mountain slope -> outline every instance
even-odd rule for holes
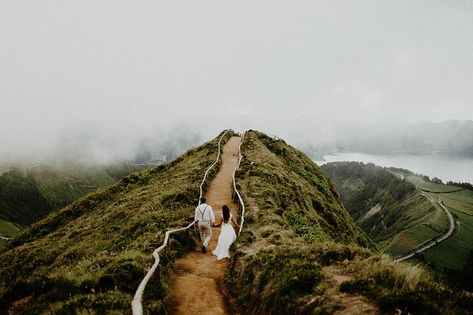
[[[10,170],[0,176],[0,218],[4,219],[22,226],[30,224],[47,214],[52,206],[48,199],[46,198],[38,188],[35,182],[31,177],[25,176],[18,170]]]
[[[152,252],[162,240],[165,230],[169,227],[180,226],[192,220],[193,208],[197,201],[199,184],[207,167],[216,159],[218,138],[192,150],[172,162],[147,171],[130,175],[114,185],[99,190],[50,215],[25,230],[0,250],[0,310],[16,313],[38,313],[111,312],[115,310],[121,313],[129,312],[132,295],[142,278],[146,267],[152,264]],[[162,257],[160,272],[151,281],[145,297],[145,308],[155,312],[165,311],[165,302],[169,295],[167,283],[167,268],[174,258],[193,246],[193,239],[184,233],[171,240],[170,248]]]
[[[87,166],[71,163],[64,163],[56,166],[38,165],[29,168],[21,167],[10,167],[0,174],[0,218],[18,227],[25,227],[39,220],[52,211],[65,207],[86,194],[93,192],[99,188],[116,182],[128,174],[149,168],[144,166],[137,166],[125,163],[111,165],[106,167],[92,166]],[[4,228],[0,225],[0,234],[12,236],[17,233],[18,229]]]
[[[420,244],[437,236],[448,228],[448,221],[442,210],[435,207],[429,199],[424,196],[413,184],[405,180],[405,176],[395,175],[387,169],[370,163],[366,164],[359,162],[338,162],[321,165],[321,170],[334,181],[340,193],[342,202],[359,225],[379,246],[382,250],[393,255],[399,255],[407,253],[414,249]]]
[[[460,292],[453,292],[434,282],[421,268],[402,263],[395,263],[388,257],[378,255],[363,247],[370,243],[363,235],[340,202],[335,188],[331,182],[307,156],[291,147],[281,140],[271,138],[259,132],[249,131],[242,147],[244,159],[238,174],[238,183],[247,206],[244,230],[233,247],[234,253],[227,271],[226,284],[237,298],[240,307],[248,314],[286,314],[290,313],[329,314],[339,310],[349,313],[376,313],[380,311],[392,313],[397,309],[403,312],[432,314],[449,313],[466,310],[458,303],[473,303],[472,297]]]
[[[284,314],[293,313],[332,313],[337,310],[355,313],[385,311],[391,313],[398,309],[403,312],[436,314],[460,311],[467,314],[473,301],[473,296],[448,290],[436,283],[418,267],[395,263],[387,257],[378,256],[365,247],[370,243],[340,203],[336,189],[307,156],[284,143],[257,132],[247,132],[243,148],[244,159],[238,174],[238,184],[247,205],[244,230],[233,246],[225,283],[236,298],[242,313]],[[47,313],[59,314],[82,313],[129,313],[132,296],[147,269],[152,263],[151,253],[162,241],[164,233],[168,228],[184,226],[193,219],[193,209],[197,200],[199,183],[206,169],[216,158],[218,137],[204,145],[189,151],[174,161],[151,170],[133,174],[112,185],[87,196],[35,223],[0,249],[0,310],[14,314]],[[194,231],[174,235],[161,257],[161,266],[146,288],[144,308],[151,313],[166,313],[169,309],[169,271],[175,258],[194,248]],[[224,138],[224,144],[231,134]]]

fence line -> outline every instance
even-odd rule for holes
[[[240,234],[243,228],[244,222],[245,210],[245,206],[242,198],[240,193],[237,189],[235,175],[236,177],[236,172],[240,166],[242,158],[243,158],[241,151],[241,147],[244,141],[244,138],[246,133],[247,132],[243,133],[241,137],[241,141],[239,146],[238,153],[239,154],[238,163],[233,173],[233,184],[234,192],[237,196],[239,200],[242,209],[240,217],[241,218],[240,222],[240,226],[238,234]]]
[[[141,282],[138,288],[135,293],[134,297],[132,301],[132,309],[133,315],[143,315],[142,296],[148,282],[154,273],[158,266],[160,261],[159,252],[161,251],[167,246],[170,234],[180,231],[186,230],[193,226],[195,221],[194,221],[185,227],[168,231],[166,231],[164,241],[162,245],[153,251],[153,257],[156,259],[153,265]],[[221,152],[221,142],[224,137],[230,130],[227,129],[220,139],[218,143],[218,152],[216,161],[212,165],[208,167],[204,175],[204,177],[200,185],[199,206],[200,204],[200,199],[203,194],[203,186],[205,182],[207,176],[209,172],[218,162],[220,158]]]
[[[199,196],[199,200],[198,202],[200,206],[200,198],[204,197],[203,196],[203,186],[210,170],[217,164],[220,158],[221,152],[221,142],[224,137],[230,130],[228,128],[223,135],[221,137],[218,143],[218,152],[216,160],[206,171],[205,173],[202,181],[199,188],[200,191]]]

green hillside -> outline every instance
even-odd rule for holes
[[[0,226],[0,235],[11,236],[17,233],[19,228],[25,227],[35,222],[52,211],[65,207],[81,197],[95,191],[99,188],[116,182],[123,177],[133,172],[146,168],[125,163],[112,165],[105,167],[83,166],[70,163],[57,166],[49,166],[45,165],[28,168],[30,169],[10,167],[0,174],[0,218],[3,222]]]
[[[32,178],[23,174],[18,170],[10,170],[0,176],[0,218],[4,220],[24,226],[30,224],[47,214],[52,207],[49,201],[41,192]],[[11,236],[3,228],[0,232]]]
[[[442,184],[429,181],[424,177],[415,175],[411,173],[405,173],[406,180],[414,184],[426,194],[430,196],[435,200],[440,200],[452,213],[456,221],[456,230],[452,237],[423,254],[421,258],[435,267],[441,270],[448,269],[463,270],[466,266],[470,251],[473,250],[473,190],[467,189],[451,185]]]
[[[18,232],[19,228],[14,224],[9,221],[2,219],[0,219],[0,236],[10,236],[15,234]]]
[[[396,263],[386,256],[379,256],[365,247],[370,243],[355,224],[341,204],[335,186],[306,155],[287,145],[284,141],[271,138],[261,133],[252,131],[247,134],[242,148],[244,159],[238,174],[238,183],[247,205],[245,227],[233,248],[234,252],[226,277],[226,284],[237,298],[240,307],[248,314],[329,314],[339,309],[346,309],[354,304],[362,305],[367,312],[372,304],[383,312],[394,313],[399,309],[402,313],[421,314],[459,313],[472,312],[464,305],[473,305],[473,299],[462,292],[453,292],[436,282],[421,268],[402,263]]]
[[[86,194],[94,191],[101,187],[112,184],[118,180],[109,175],[104,169],[97,167],[89,167],[77,165],[66,165],[58,167],[44,166],[36,167],[28,171],[28,175],[36,182],[38,188],[51,203],[54,209],[62,208]]]
[[[225,283],[229,291],[235,296],[242,314],[327,314],[356,305],[372,311],[433,314],[470,313],[473,297],[460,291],[453,291],[434,281],[419,267],[393,262],[388,256],[380,256],[369,249],[370,241],[355,224],[341,203],[334,185],[306,155],[289,146],[283,140],[276,140],[258,132],[249,131],[241,150],[244,156],[237,180],[247,207],[244,229],[234,245]],[[26,229],[0,249],[0,312],[16,314],[118,314],[129,313],[132,297],[145,272],[153,264],[152,251],[161,244],[166,229],[187,225],[193,218],[193,210],[197,201],[199,184],[206,169],[216,158],[218,137],[211,141],[188,152],[172,162],[144,172],[131,174],[116,184],[103,188],[50,215]],[[175,258],[195,248],[195,230],[174,234],[161,257],[160,267],[147,286],[144,298],[144,309],[151,314],[166,314],[170,309],[169,275]],[[224,144],[232,134],[223,139]]]
[[[381,250],[395,256],[407,253],[414,249],[420,244],[437,236],[448,229],[448,220],[443,211],[422,195],[422,191],[417,190],[415,185],[394,174],[389,170],[370,163],[366,164],[359,162],[335,162],[321,166],[322,171],[334,181],[340,193],[342,202],[359,225],[377,244]]]
[[[29,227],[0,250],[0,309],[16,314],[47,313],[67,314],[76,313],[128,313],[132,297],[147,268],[153,263],[151,253],[162,241],[165,230],[169,227],[181,226],[192,220],[193,211],[199,192],[199,185],[205,170],[216,158],[218,137],[216,139],[188,152],[172,162],[144,172],[129,175],[116,184],[101,189],[52,214]],[[174,258],[193,246],[192,238],[182,234],[171,240],[170,249],[161,258],[162,269],[150,282],[145,298],[146,302],[145,308],[155,313],[165,311],[164,303],[169,295],[165,271]]]
[[[468,263],[473,249],[472,241],[473,229],[473,191],[462,187],[442,184],[440,180],[436,179],[431,180],[427,176],[417,175],[407,170],[395,168],[384,168],[373,165],[356,162],[339,162],[325,164],[321,168],[336,184],[341,194],[342,202],[348,209],[359,225],[378,245],[380,249],[394,256],[399,256],[410,252],[423,243],[445,233],[449,226],[446,214],[435,201],[440,200],[452,213],[456,221],[456,229],[452,237],[430,249],[417,255],[412,261],[418,263],[427,263],[431,270],[446,278],[451,285],[471,288],[472,276],[471,267]]]

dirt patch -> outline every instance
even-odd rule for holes
[[[357,295],[351,295],[353,296],[345,295],[335,295],[332,297],[336,302],[344,308],[333,313],[335,315],[340,315],[363,314],[371,314],[376,315],[381,314],[378,308],[370,303],[367,299],[361,296]]]
[[[344,282],[353,280],[353,277],[344,273],[341,267],[334,265],[322,268],[322,271],[327,280],[328,286],[324,294],[323,299],[333,305],[336,310],[333,314],[341,315],[356,314],[381,314],[378,308],[374,305],[366,298],[360,295],[348,295],[339,292],[340,285]],[[318,303],[317,298],[313,299],[312,303]]]
[[[324,275],[330,284],[330,289],[333,289],[337,291],[342,283],[348,281],[353,280],[353,277],[349,275],[344,274],[341,268],[335,265],[331,265],[331,266],[324,267],[322,270]]]
[[[26,314],[29,307],[30,302],[34,299],[33,298],[32,296],[28,296],[13,303],[8,312],[8,314]]]
[[[206,255],[199,251],[192,252],[177,260],[175,270],[171,278],[171,302],[173,314],[236,314],[236,308],[233,300],[226,292],[223,283],[226,268],[228,264],[228,260],[217,261],[216,257],[211,252],[216,248],[218,237],[220,233],[220,228],[213,228],[211,240]],[[238,161],[238,147],[242,138],[232,137],[224,146],[222,152],[222,163],[219,172],[211,183],[205,196],[208,204],[213,207],[217,222],[219,221],[222,206],[226,204],[232,209],[233,216],[237,218],[237,207],[232,200],[232,176]]]

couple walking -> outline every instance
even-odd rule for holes
[[[228,206],[224,205],[222,208],[222,213],[219,224],[215,224],[215,216],[212,207],[206,203],[206,199],[202,197],[200,200],[200,204],[195,210],[195,214],[196,228],[198,229],[202,243],[202,252],[206,253],[208,245],[212,235],[212,227],[222,226],[218,240],[217,247],[211,253],[216,256],[218,260],[230,257],[229,248],[236,238],[236,234],[233,228],[232,223],[239,228],[239,226],[233,216]]]

